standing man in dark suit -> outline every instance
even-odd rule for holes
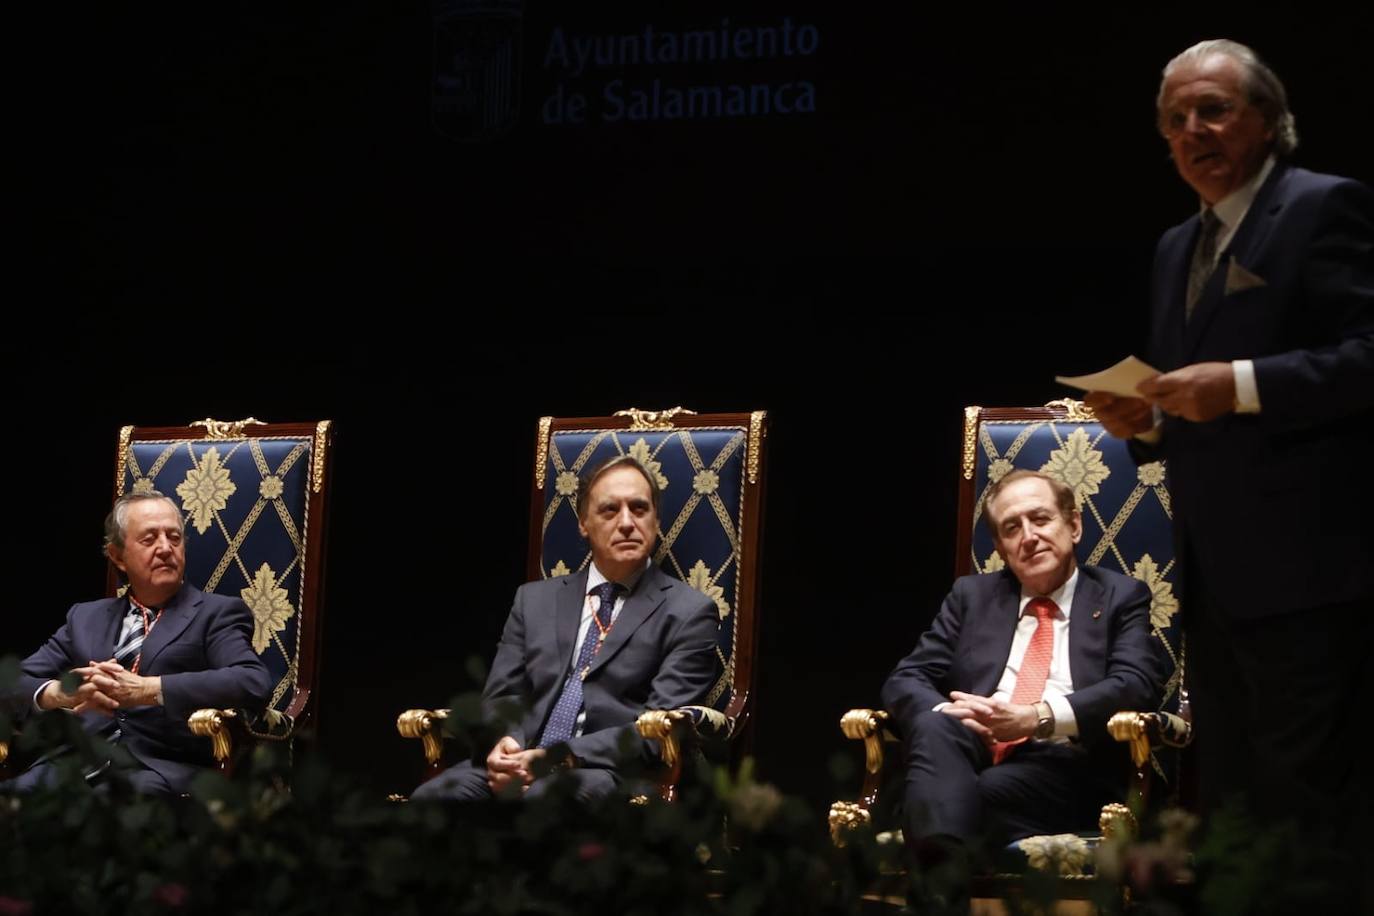
[[[65,709],[81,716],[86,730],[126,749],[134,762],[133,768],[95,767],[86,776],[91,781],[125,778],[137,791],[154,794],[184,794],[195,774],[212,763],[209,740],[191,735],[186,720],[199,707],[229,707],[262,710],[271,690],[269,672],[252,648],[253,618],[242,601],[204,593],[185,582],[184,518],[172,500],[154,491],[120,496],[105,523],[105,549],[108,557],[128,581],[126,596],[77,604],[68,613],[66,623],[23,663],[14,704],[22,717],[34,711]],[[57,762],[49,757],[18,776],[6,788],[28,791],[54,778]],[[69,671],[82,678],[72,694],[64,691],[60,679]]]
[[[716,645],[719,616],[710,597],[663,573],[650,561],[658,535],[659,488],[654,477],[633,458],[621,455],[593,467],[580,482],[576,503],[580,532],[591,544],[592,564],[585,572],[526,584],[518,589],[482,697],[489,715],[504,701],[514,701],[529,710],[489,751],[483,763],[459,762],[419,788],[412,798],[473,800],[519,790],[541,791],[548,780],[536,780],[535,762],[556,748],[581,798],[606,796],[619,784],[623,745],[646,764],[655,758],[655,749],[634,732],[634,722],[642,711],[700,703],[719,673]]]
[[[1068,832],[1096,822],[1102,804],[1122,797],[1127,758],[1106,731],[1106,720],[1117,711],[1154,708],[1165,677],[1164,659],[1150,632],[1148,587],[1135,579],[1094,567],[1077,567],[1074,549],[1083,531],[1073,491],[1048,475],[1017,469],[993,484],[986,494],[984,515],[1006,567],[999,572],[958,578],[929,630],[883,685],[882,699],[903,741],[907,771],[904,801],[907,841],[927,864],[970,841],[986,839],[996,846],[1030,835]]]
[[[1368,796],[1357,773],[1374,628],[1374,493],[1361,472],[1374,444],[1374,193],[1361,183],[1289,165],[1297,139],[1284,88],[1275,74],[1244,45],[1216,39],[1189,48],[1166,65],[1157,101],[1159,125],[1180,176],[1200,196],[1200,212],[1164,234],[1156,250],[1148,360],[1164,373],[1139,385],[1140,399],[1091,393],[1086,400],[1112,435],[1134,438],[1139,458],[1167,458],[1175,516],[1197,748],[1200,803],[1209,813],[1234,796],[1270,824],[1294,817],[1315,832],[1347,824],[1351,842],[1366,827]]]

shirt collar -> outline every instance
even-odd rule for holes
[[[626,596],[632,593],[635,587],[652,561],[649,557],[643,566],[633,575],[618,581],[625,591]],[[589,595],[598,585],[610,580],[599,569],[593,561],[590,565],[586,590]]]
[[[1061,618],[1065,620],[1069,619],[1072,602],[1076,588],[1076,584],[1079,573],[1076,564],[1069,577],[1059,588],[1044,596],[1054,602],[1059,609]],[[1018,617],[1023,616],[1027,605],[1033,598],[1038,597],[1022,588],[1018,612]]]
[[[1244,217],[1263,183],[1276,164],[1275,156],[1269,155],[1260,170],[1245,184],[1215,204],[1211,209],[1222,224],[1224,231],[1234,229]],[[1204,204],[1201,211],[1205,212],[1208,208]]]

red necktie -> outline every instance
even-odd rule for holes
[[[1010,701],[1014,705],[1024,705],[1036,703],[1042,700],[1052,661],[1054,640],[1053,619],[1058,609],[1054,602],[1046,598],[1034,598],[1027,604],[1026,613],[1033,613],[1037,619],[1036,628],[1033,632],[1020,667]],[[1013,747],[1028,739],[1022,738],[1009,742],[996,742],[993,748],[993,764],[1002,762]]]

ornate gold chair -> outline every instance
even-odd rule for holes
[[[533,579],[567,575],[585,568],[592,556],[579,534],[574,506],[579,473],[613,454],[633,454],[658,477],[662,492],[660,519],[662,534],[654,559],[664,570],[714,598],[720,614],[719,653],[723,673],[701,706],[645,711],[636,724],[642,736],[660,740],[666,768],[661,778],[661,794],[671,799],[684,762],[694,752],[683,743],[707,738],[727,742],[736,755],[748,739],[752,676],[757,644],[759,581],[758,564],[767,426],[765,412],[697,415],[688,410],[644,411],[632,408],[608,417],[563,419],[544,416],[538,424],[532,475],[528,576]],[[443,722],[450,711],[415,709],[400,714],[397,728],[404,737],[421,739],[429,777],[442,770]]]
[[[1176,755],[1167,749],[1183,746],[1189,738],[1179,606],[1174,589],[1175,570],[1170,501],[1162,462],[1137,466],[1123,442],[1108,435],[1081,402],[1065,400],[1034,408],[966,408],[959,478],[955,574],[986,573],[1003,568],[986,525],[981,524],[982,500],[989,484],[1014,469],[1039,470],[1055,477],[1074,489],[1082,512],[1084,532],[1076,553],[1079,562],[1105,567],[1143,580],[1152,591],[1151,625],[1171,663],[1162,706],[1154,710],[1120,712],[1107,726],[1117,740],[1129,743],[1133,767],[1128,805],[1107,805],[1096,828],[1075,836],[1027,838],[1015,845],[1030,864],[1058,872],[1064,885],[1060,897],[1084,896],[1073,885],[1091,880],[1092,850],[1104,835],[1134,834],[1137,816],[1148,800],[1152,778],[1175,787]],[[842,846],[849,832],[862,826],[885,831],[894,815],[885,744],[897,740],[887,729],[886,712],[859,708],[843,715],[840,726],[846,737],[865,743],[864,783],[859,800],[835,802],[829,815],[833,839]],[[1021,876],[1009,873],[981,878],[974,892],[981,897],[1013,894]],[[882,839],[896,839],[895,830]]]
[[[123,427],[119,433],[115,493],[155,489],[176,500],[186,515],[186,579],[206,591],[243,598],[255,618],[253,646],[268,667],[275,684],[266,713],[224,709],[200,709],[188,720],[191,731],[210,740],[220,770],[232,771],[235,740],[289,741],[298,734],[313,713],[322,622],[327,498],[332,454],[332,422],[267,424],[251,418],[230,423],[208,419],[183,427]],[[112,569],[107,584],[113,594],[119,585]]]

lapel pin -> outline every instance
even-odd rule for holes
[[[1092,618],[1095,620],[1100,618],[1102,613],[1101,609],[1095,609],[1092,614]]]

